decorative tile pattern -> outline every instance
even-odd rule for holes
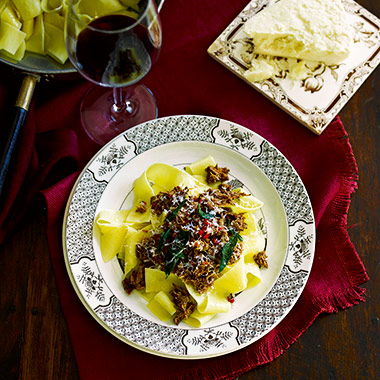
[[[255,14],[278,0],[252,0],[212,44],[207,51],[211,57],[231,71],[280,107],[313,132],[320,135],[328,125],[349,100],[362,84],[380,63],[380,19],[352,0],[342,0],[354,32],[354,42],[352,51],[349,57],[341,64],[328,66],[322,63],[307,63],[308,69],[304,76],[297,81],[291,81],[284,70],[279,76],[263,81],[254,83],[247,81],[243,74],[247,70],[254,54],[254,43],[244,32],[244,23]]]

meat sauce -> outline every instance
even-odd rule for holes
[[[124,288],[128,294],[134,289],[144,288],[144,268],[155,268],[166,272],[166,274],[173,273],[186,283],[191,284],[198,293],[202,294],[212,287],[223,266],[223,248],[232,237],[247,228],[243,213],[233,213],[230,206],[234,205],[239,198],[248,194],[234,191],[228,184],[222,183],[215,189],[208,189],[195,197],[191,196],[188,188],[178,186],[167,192],[160,192],[150,200],[152,213],[158,217],[163,213],[167,214],[163,223],[159,228],[152,230],[146,238],[136,245],[136,254],[140,263],[123,282]],[[188,317],[196,306],[185,288],[176,288],[170,293],[178,313],[172,318],[177,324],[183,319]],[[224,265],[230,265],[239,260],[242,250],[241,236],[240,240],[236,238],[236,244],[231,247],[228,259]],[[218,179],[228,180],[226,168],[211,167],[207,171],[213,180]]]

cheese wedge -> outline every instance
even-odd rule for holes
[[[276,3],[267,7],[246,22],[244,30],[247,35],[253,39],[254,45],[254,53],[266,55],[286,57],[323,62],[329,65],[339,64],[349,56],[353,40],[353,32],[348,20],[348,16],[340,0],[281,0]]]

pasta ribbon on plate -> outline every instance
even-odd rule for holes
[[[183,321],[192,326],[199,327],[220,313],[227,313],[231,310],[236,295],[251,287],[256,286],[262,281],[261,270],[256,260],[258,253],[263,261],[266,241],[258,220],[258,212],[264,203],[252,195],[244,193],[241,189],[233,189],[226,181],[227,168],[219,168],[213,157],[209,156],[193,163],[182,170],[170,165],[161,163],[153,164],[136,179],[133,186],[134,199],[132,207],[127,210],[101,210],[97,216],[96,223],[101,233],[101,251],[105,262],[117,256],[124,268],[123,286],[128,294],[135,290],[146,300],[148,309],[163,322],[172,319],[177,324]],[[208,183],[210,172],[213,176],[212,184]]]

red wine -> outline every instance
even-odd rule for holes
[[[122,15],[109,15],[97,19],[91,22],[88,27],[79,34],[76,46],[76,58],[80,69],[85,76],[92,80],[104,85],[113,87],[124,86],[137,81],[148,73],[159,52],[157,47],[154,46],[150,37],[148,29],[139,24],[127,31],[121,30],[136,23],[136,20],[130,17]],[[100,31],[120,31],[121,32],[109,33],[105,33]]]

